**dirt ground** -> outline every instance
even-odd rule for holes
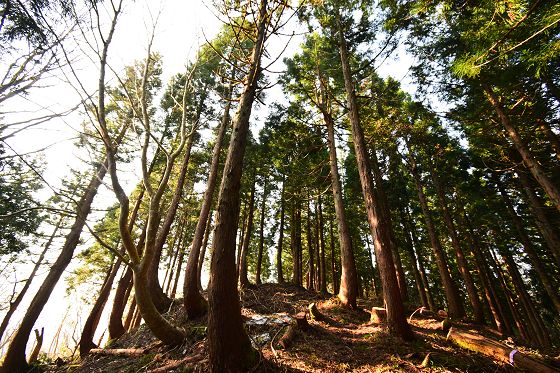
[[[392,336],[380,325],[371,323],[369,310],[373,304],[360,299],[357,311],[341,307],[336,298],[323,295],[290,285],[264,284],[244,290],[242,294],[242,313],[246,321],[246,328],[255,348],[260,352],[260,359],[252,372],[511,372],[516,371],[509,365],[455,346],[446,340],[446,332],[439,330],[440,319],[415,314],[410,321],[416,338],[411,342],[404,342]],[[110,344],[107,348],[143,348],[144,354],[130,357],[95,355],[91,354],[82,360],[66,361],[62,366],[42,365],[43,370],[61,372],[203,372],[208,370],[205,319],[187,322],[179,300],[166,316],[189,331],[189,338],[184,345],[170,350],[158,342],[144,325]],[[325,317],[325,321],[308,320],[310,327],[305,331],[297,330],[289,348],[281,349],[278,342],[297,313],[307,310],[310,303],[316,303],[318,309]],[[478,332],[492,336],[492,330],[478,328]],[[464,323],[456,326],[467,330],[473,327]]]

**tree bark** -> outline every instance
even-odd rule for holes
[[[531,211],[535,219],[535,221],[553,256],[559,269],[560,269],[560,237],[557,230],[550,221],[545,211],[545,207],[535,191],[534,188],[529,179],[523,170],[517,169],[516,172],[527,197]]]
[[[513,207],[512,202],[507,193],[504,187],[496,175],[495,180],[497,183],[498,189],[502,197],[505,206],[513,222],[518,235],[526,253],[529,257],[537,274],[554,305],[557,311],[560,312],[560,296],[558,293],[558,286],[549,275],[549,271],[547,271],[530,239],[526,233],[522,219],[517,214]]]
[[[82,357],[90,351],[93,348],[99,347],[92,341],[101,315],[111,291],[113,283],[122,263],[120,256],[112,266],[103,284],[99,294],[87,318],[83,328],[79,343],[79,352]],[[124,254],[124,249],[121,250],[121,255]]]
[[[209,237],[212,230],[212,212],[210,212],[208,219],[206,228],[203,242],[198,262],[197,275],[197,279],[199,290],[202,290],[202,284],[201,280],[202,276],[202,269],[204,261],[208,243]]]
[[[47,252],[51,247],[53,241],[56,236],[65,217],[63,215],[58,221],[51,235],[46,243],[45,242],[44,248],[36,262],[28,278],[25,282],[24,286],[14,300],[10,300],[8,309],[0,325],[0,341],[1,341],[12,315],[14,314],[25,295],[29,289],[35,276],[41,265]]]
[[[184,305],[187,313],[187,317],[191,319],[199,317],[207,311],[207,302],[201,294],[199,289],[200,279],[198,270],[200,253],[208,222],[215,188],[217,180],[219,165],[219,159],[222,145],[229,121],[229,116],[232,86],[228,90],[227,100],[221,122],[216,135],[215,144],[213,150],[211,163],[206,190],[204,194],[203,200],[188,258],[183,286],[184,300]]]
[[[255,281],[258,286],[262,283],[261,278],[261,271],[263,254],[264,246],[264,231],[266,206],[267,192],[267,181],[265,176],[263,189],[263,193],[261,205],[260,223],[259,236],[259,244],[257,262],[255,277]]]
[[[421,303],[423,307],[433,310],[430,306],[427,299],[426,290],[423,285],[422,278],[419,271],[418,267],[416,254],[414,248],[410,234],[410,228],[403,210],[401,210],[400,213],[401,217],[401,221],[403,225],[403,232],[405,240],[405,248],[410,260],[415,280],[416,286]]]
[[[207,221],[209,221],[210,212],[215,189],[218,177],[219,167],[219,161],[223,142],[227,128],[230,122],[230,112],[233,87],[230,83],[226,93],[226,102],[220,124],[218,128],[213,149],[210,168],[205,192],[190,251],[187,262],[183,287],[184,299],[184,305],[189,318],[195,318],[205,313],[207,309],[207,303],[200,293],[200,272],[198,272],[200,251],[207,228]]]
[[[409,154],[409,165],[417,190],[419,200],[424,217],[426,226],[428,230],[432,248],[434,252],[438,269],[443,285],[448,305],[449,313],[449,317],[459,319],[464,317],[465,313],[458,290],[455,283],[451,277],[444,251],[440,244],[423,189],[423,186],[419,175],[415,158],[410,145],[407,143]]]
[[[278,283],[281,284],[285,282],[283,274],[282,263],[282,259],[283,241],[284,235],[285,213],[285,202],[284,198],[285,186],[285,180],[283,180],[280,204],[280,220],[279,235],[277,249],[276,261],[277,277]]]
[[[458,269],[463,279],[473,311],[474,321],[480,324],[484,324],[484,315],[482,307],[475,284],[468,266],[467,260],[461,247],[453,219],[449,210],[444,189],[433,165],[431,160],[428,160],[428,164],[430,169],[430,173],[437,193],[439,206],[443,214],[445,224],[455,252]]]
[[[338,169],[334,128],[334,120],[330,114],[325,109],[323,112],[323,119],[327,129],[327,143],[329,154],[329,159],[331,179],[331,186],[339,235],[339,240],[341,251],[342,268],[339,292],[338,297],[343,305],[353,308],[357,308],[356,300],[357,296],[357,277],[355,260],[350,238],[350,233],[347,223],[342,191]]]
[[[83,195],[77,203],[77,212],[75,220],[65,240],[64,244],[58,257],[51,267],[47,275],[27,309],[27,311],[14,335],[6,353],[0,372],[16,372],[25,371],[28,366],[25,357],[25,349],[32,329],[58,281],[71,260],[75,249],[78,244],[86,219],[90,212],[92,203],[103,178],[107,172],[108,160],[99,166],[95,174],[90,181]]]
[[[330,223],[330,255],[331,273],[333,285],[333,293],[336,294],[339,292],[339,286],[337,273],[336,269],[337,267],[335,261],[335,246],[334,235],[333,222],[331,218]],[[326,270],[325,259],[326,254],[324,249],[322,250],[321,257],[321,265],[323,268],[323,278],[321,282],[321,293],[327,293],[326,280],[326,275],[325,268]]]
[[[237,288],[235,258],[235,237],[239,219],[241,178],[251,111],[255,97],[260,69],[260,62],[264,49],[265,35],[268,22],[267,1],[261,0],[256,35],[250,63],[237,110],[232,122],[233,128],[220,189],[217,208],[216,226],[214,233],[209,286],[208,340],[210,371],[215,372],[236,372],[247,371],[254,365],[256,354],[243,327],[239,297]]]
[[[356,96],[350,68],[348,49],[340,19],[340,14],[337,14],[339,51],[343,74],[355,153],[370,229],[375,242],[376,255],[378,260],[388,317],[387,321],[389,330],[405,340],[413,339],[413,334],[410,326],[407,322],[395,272],[388,232],[387,222],[379,222],[379,205],[375,198],[370,166],[363,133],[360,123]],[[343,268],[349,266],[348,261],[353,261],[353,257],[349,257],[346,253],[342,253]],[[339,294],[343,292],[342,285]],[[342,278],[348,276],[343,273]]]
[[[242,245],[241,250],[241,255],[239,265],[239,287],[244,288],[251,286],[250,282],[248,278],[248,255],[250,247],[250,243],[252,232],[253,226],[254,208],[255,196],[256,178],[254,178],[253,181],[249,199],[248,212],[247,222]]]
[[[490,103],[491,103],[495,110],[510,139],[511,139],[522,158],[525,165],[537,181],[543,188],[557,210],[560,211],[560,192],[558,189],[546,174],[546,172],[534,157],[529,148],[519,133],[506,114],[493,89],[488,86],[483,86],[484,90]]]

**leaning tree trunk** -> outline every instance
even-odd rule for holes
[[[560,296],[558,290],[559,288],[543,264],[534,246],[526,232],[524,226],[522,219],[517,214],[513,207],[513,205],[503,185],[499,182],[498,177],[495,177],[500,194],[507,210],[513,222],[519,238],[523,246],[524,250],[530,259],[534,269],[537,273],[544,287],[546,292],[552,301],[557,311],[560,312]]]
[[[25,371],[28,367],[25,356],[26,346],[32,329],[35,323],[48,300],[55,286],[73,257],[74,251],[79,242],[80,236],[90,211],[93,200],[104,177],[107,171],[108,160],[100,165],[96,173],[90,181],[83,195],[77,204],[77,212],[75,220],[65,240],[64,244],[58,257],[51,267],[46,277],[29,306],[26,313],[12,339],[5,356],[2,367],[2,372],[16,372]]]
[[[531,210],[538,228],[546,242],[548,247],[553,255],[559,269],[560,267],[560,238],[558,231],[550,221],[546,213],[545,207],[536,193],[528,177],[523,170],[516,169],[516,173],[526,194]]]
[[[10,300],[8,309],[0,325],[0,342],[2,338],[12,316],[23,299],[25,295],[29,289],[35,276],[41,265],[47,252],[51,247],[51,245],[59,230],[62,223],[66,216],[62,216],[58,221],[51,235],[46,243],[45,242],[44,248],[36,262],[30,274],[23,287],[17,296],[14,300]]]
[[[407,323],[394,266],[388,232],[387,222],[379,221],[378,203],[375,199],[374,189],[364,136],[360,123],[357,100],[350,68],[348,49],[340,19],[338,19],[338,45],[342,67],[352,134],[357,163],[370,229],[375,242],[376,255],[379,265],[384,296],[387,309],[387,323],[390,331],[406,340],[413,339],[413,334],[409,324]],[[343,253],[342,261],[348,260]]]
[[[199,286],[200,281],[199,262],[203,262],[199,259],[201,248],[205,234],[208,229],[207,222],[209,219],[212,201],[218,177],[219,161],[223,140],[230,121],[230,110],[233,87],[230,83],[226,96],[226,102],[220,125],[217,132],[211,160],[211,164],[202,204],[186,266],[184,284],[183,282],[184,304],[188,318],[195,318],[205,313],[207,309],[207,303],[200,293]]]
[[[440,208],[443,214],[444,221],[455,252],[457,262],[457,266],[465,284],[468,296],[473,309],[474,321],[480,324],[484,324],[484,316],[482,307],[475,284],[468,266],[467,260],[461,247],[453,219],[449,210],[446,199],[445,192],[434,167],[431,160],[428,160],[428,164],[437,195]]]
[[[91,349],[99,347],[93,342],[93,338],[102,313],[111,291],[114,280],[122,264],[122,260],[120,256],[112,266],[103,284],[99,294],[85,323],[82,332],[79,343],[79,348],[80,356],[84,357]],[[124,254],[124,248],[121,252],[121,255]]]
[[[445,255],[437,234],[431,215],[423,189],[423,187],[412,150],[409,144],[407,143],[409,154],[409,159],[410,169],[415,183],[420,204],[430,239],[432,248],[434,252],[438,269],[443,285],[446,298],[448,304],[449,316],[453,318],[461,318],[465,316],[465,313],[457,287],[451,276]]]
[[[341,279],[338,296],[343,305],[355,308],[357,307],[356,301],[357,295],[357,277],[355,260],[350,238],[350,232],[348,227],[343,199],[337,160],[335,139],[334,126],[334,121],[331,115],[327,111],[323,110],[323,116],[324,122],[327,128],[327,142],[329,153],[329,159],[331,178],[331,185],[339,234],[339,241],[341,250],[342,268]]]
[[[560,211],[560,192],[556,186],[547,175],[545,171],[539,163],[534,157],[529,148],[507,115],[492,88],[484,85],[484,90],[490,103],[491,103],[495,110],[510,139],[511,139],[522,158],[525,165],[529,170],[537,181],[543,188],[557,210]]]
[[[221,184],[217,207],[216,227],[214,233],[209,286],[208,291],[209,304],[208,323],[208,341],[210,370],[214,372],[238,372],[250,370],[256,360],[256,354],[243,326],[236,276],[235,253],[236,234],[240,211],[240,195],[242,171],[252,105],[255,99],[260,68],[261,57],[264,51],[265,34],[268,22],[267,9],[267,0],[261,0],[255,41],[243,91],[239,99],[239,104],[232,122],[233,128]]]

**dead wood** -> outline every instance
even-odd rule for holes
[[[195,354],[197,355],[189,356],[180,360],[171,360],[166,364],[160,367],[147,371],[150,373],[154,373],[167,372],[173,369],[183,366],[187,365],[201,363],[204,359],[204,354]]]
[[[44,331],[44,327],[42,328],[41,329],[41,333],[39,333],[38,328],[34,330],[36,337],[36,343],[32,352],[29,358],[29,363],[33,363],[33,362],[37,361],[38,356],[42,346],[43,340]]]
[[[543,362],[523,354],[517,350],[499,342],[473,332],[462,331],[452,327],[446,337],[460,347],[482,354],[503,362],[508,363],[517,368],[524,369],[528,371],[546,373],[558,372],[559,371],[549,366]]]
[[[310,316],[312,320],[320,321],[324,321],[325,320],[325,316],[319,312],[319,311],[315,303],[311,303],[308,307],[308,309]]]
[[[280,339],[278,343],[281,348],[284,349],[288,348],[291,344],[296,335],[296,332],[297,326],[293,324],[292,324],[287,327],[287,328],[283,335]]]
[[[140,356],[146,354],[147,350],[140,348],[131,348],[127,349],[92,349],[88,352],[91,354],[107,355],[116,356],[129,356],[127,357]]]

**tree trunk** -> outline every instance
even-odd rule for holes
[[[261,284],[261,270],[263,254],[264,246],[264,232],[266,204],[267,192],[267,181],[265,176],[263,189],[263,193],[261,205],[260,223],[259,236],[259,246],[258,253],[256,270],[255,279],[256,284],[259,285]]]
[[[403,232],[405,240],[405,248],[410,260],[413,272],[418,293],[422,306],[429,309],[433,310],[430,306],[427,299],[426,290],[423,285],[422,279],[418,268],[417,259],[411,237],[410,236],[410,228],[403,210],[401,210],[400,213],[403,226]]]
[[[202,284],[201,280],[202,276],[202,269],[204,262],[206,252],[209,238],[210,234],[212,230],[212,212],[210,212],[208,219],[206,228],[203,242],[198,262],[197,275],[197,279],[199,290],[202,290]]]
[[[1,341],[12,315],[13,315],[29,289],[35,276],[41,265],[47,252],[51,247],[53,241],[56,236],[65,217],[63,215],[58,221],[51,235],[46,243],[45,242],[44,248],[36,262],[30,274],[23,287],[17,296],[14,300],[10,300],[8,309],[0,325],[0,341]]]
[[[545,207],[536,193],[529,179],[523,170],[517,169],[516,172],[527,197],[531,211],[535,219],[537,225],[550,250],[554,257],[559,270],[560,268],[560,238],[557,231],[554,226],[550,221],[546,213]]]
[[[263,53],[266,30],[268,21],[266,0],[261,0],[256,35],[250,64],[236,114],[233,119],[233,130],[224,169],[217,207],[216,227],[214,233],[209,287],[208,339],[210,371],[215,372],[238,372],[250,370],[256,360],[256,354],[244,329],[236,280],[235,251],[235,237],[238,224],[240,208],[240,194],[242,170],[252,105],[255,98],[258,78],[260,74],[260,61]]]
[[[277,249],[276,262],[277,276],[278,283],[282,284],[285,282],[283,274],[282,263],[282,259],[283,241],[284,235],[285,213],[285,202],[284,198],[285,184],[285,180],[283,180],[280,204],[280,220],[279,235]]]
[[[386,222],[387,230],[393,258],[398,283],[402,301],[405,302],[408,300],[408,292],[404,270],[397,246],[397,242],[394,233],[392,223],[391,215],[380,169],[376,151],[372,143],[370,145],[370,149],[372,164],[372,172],[375,182],[375,189],[377,198],[379,205],[379,211],[380,215],[379,220]]]
[[[417,255],[419,272],[421,277],[423,286],[426,292],[427,299],[429,306],[430,310],[437,310],[432,294],[426,272],[423,262],[422,258],[423,256],[420,250],[421,247],[416,234],[416,227],[414,222],[412,220],[411,225],[410,236]],[[407,212],[407,218],[409,218],[410,223],[410,214],[411,213]]]
[[[112,266],[106,278],[98,296],[87,318],[83,328],[79,343],[79,352],[82,357],[89,352],[90,349],[99,347],[92,341],[101,315],[111,291],[114,280],[120,268],[122,261],[120,256]],[[124,249],[121,250],[121,255],[124,254]]]
[[[31,364],[36,362],[42,346],[43,342],[44,332],[44,328],[41,328],[41,332],[39,333],[38,329],[34,330],[36,337],[36,343],[33,349],[28,362]]]
[[[514,209],[512,202],[507,193],[504,187],[499,180],[497,176],[494,177],[506,208],[514,224],[518,235],[526,253],[529,257],[533,265],[534,270],[536,271],[546,291],[553,303],[557,311],[560,312],[560,296],[558,293],[558,287],[547,271],[530,239],[526,233],[522,219],[517,214]]]
[[[331,271],[333,286],[333,293],[336,294],[339,292],[338,276],[337,275],[335,259],[335,248],[334,233],[333,222],[331,218],[330,223],[330,251]],[[321,293],[327,293],[326,282],[326,275],[325,268],[326,270],[325,259],[325,250],[322,250],[321,257],[321,265],[323,269],[323,278],[321,282]]]
[[[491,103],[495,110],[510,139],[511,139],[522,158],[525,165],[529,170],[537,181],[543,188],[558,211],[560,211],[560,192],[558,189],[546,174],[546,172],[534,157],[529,148],[518,132],[514,125],[510,121],[493,89],[488,86],[483,86],[484,90],[490,103]]]
[[[80,236],[90,211],[93,200],[104,177],[107,171],[107,160],[100,165],[95,174],[90,181],[83,195],[77,203],[77,212],[75,220],[65,240],[64,244],[58,257],[51,267],[47,275],[27,309],[27,311],[14,335],[4,358],[2,368],[3,372],[16,372],[25,371],[28,367],[25,357],[26,346],[32,329],[35,323],[48,300],[55,286],[73,257],[74,251],[79,242]]]
[[[378,221],[380,215],[377,210],[379,207],[375,197],[368,156],[363,133],[360,123],[357,102],[350,66],[347,46],[342,26],[338,18],[338,36],[340,59],[342,67],[352,134],[357,163],[370,229],[375,242],[376,255],[378,260],[385,301],[388,315],[387,320],[389,330],[405,340],[413,339],[413,334],[405,315],[397,279],[389,240],[387,222]],[[343,267],[350,268],[349,262],[353,262],[353,258],[343,252],[342,257]],[[343,278],[349,275],[342,274]],[[340,290],[339,294],[344,292]]]
[[[249,201],[247,222],[242,246],[241,249],[241,256],[239,264],[239,287],[244,288],[251,286],[250,282],[248,278],[248,257],[250,246],[250,242],[252,234],[253,225],[254,209],[256,178],[253,179],[253,181]]]
[[[207,228],[214,193],[218,177],[219,167],[219,161],[224,137],[230,122],[230,116],[231,100],[233,88],[231,83],[226,91],[226,102],[220,124],[217,131],[206,188],[193,239],[190,252],[188,257],[183,287],[184,299],[184,305],[189,318],[195,318],[205,313],[207,309],[207,303],[200,293],[200,272],[198,272],[200,251]]]
[[[343,305],[353,308],[357,307],[356,301],[357,295],[357,278],[355,260],[350,238],[350,233],[347,223],[342,191],[338,169],[334,128],[334,121],[330,113],[323,111],[323,119],[327,129],[327,144],[329,152],[329,159],[331,179],[331,186],[332,190],[339,235],[339,240],[341,251],[342,269],[340,286],[338,296]]]
[[[132,286],[132,268],[127,268],[124,274],[119,281],[115,292],[113,304],[110,315],[108,328],[109,332],[109,340],[113,340],[117,339],[125,333],[126,331],[122,321],[123,315],[126,305]]]
[[[439,273],[443,284],[449,311],[449,317],[459,319],[465,317],[465,312],[455,283],[451,277],[444,251],[440,244],[423,189],[423,187],[412,150],[407,141],[409,155],[409,162],[410,168],[417,190],[418,196],[425,222],[429,235],[432,247],[434,252]]]
[[[170,298],[164,293],[159,281],[159,267],[162,251],[175,218],[178,207],[182,196],[189,164],[193,141],[195,135],[194,130],[190,135],[185,148],[182,162],[174,192],[164,220],[157,234],[154,250],[154,257],[147,272],[148,284],[153,301],[159,312],[164,312],[168,310],[172,302]]]
[[[463,279],[473,311],[474,321],[480,324],[484,324],[484,315],[482,307],[475,284],[468,266],[468,263],[461,247],[453,219],[449,210],[446,199],[445,192],[434,167],[431,160],[429,158],[428,164],[437,195],[440,208],[443,214],[445,224],[455,252],[458,269]]]

